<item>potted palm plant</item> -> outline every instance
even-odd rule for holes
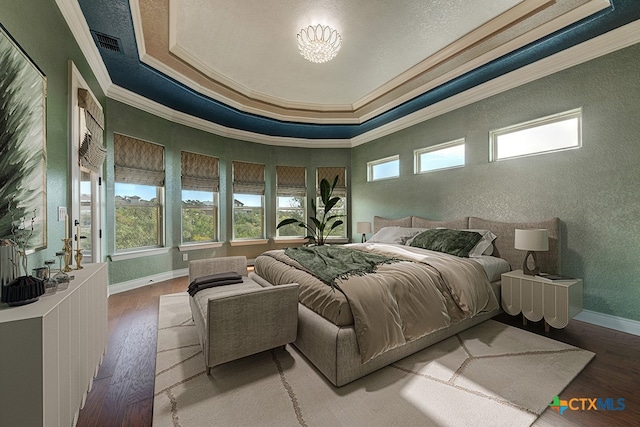
[[[310,221],[309,223],[293,218],[288,218],[281,221],[277,224],[277,229],[292,224],[296,224],[307,231],[306,239],[308,239],[308,244],[313,244],[319,246],[324,245],[327,239],[336,228],[343,224],[343,221],[339,218],[343,215],[331,214],[331,211],[342,198],[333,195],[334,190],[338,182],[338,176],[336,175],[331,185],[327,179],[323,178],[320,183],[320,196],[323,206],[319,214],[314,198],[311,202],[313,212],[313,216],[309,217]]]

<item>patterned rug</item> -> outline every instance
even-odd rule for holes
[[[212,368],[210,377],[205,374],[204,360],[191,316],[187,293],[161,296],[160,303],[153,426],[157,427],[170,426],[373,426],[530,426],[551,402],[593,358],[593,353],[491,320],[485,322],[340,388],[333,387],[292,345],[268,351]]]

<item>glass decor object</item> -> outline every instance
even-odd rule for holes
[[[51,274],[51,265],[55,264],[55,260],[46,260],[44,270],[45,268],[45,277],[43,278],[45,286],[45,295],[52,295],[57,292],[58,284],[56,280],[54,280]]]
[[[59,260],[59,270],[53,278],[58,284],[58,290],[62,291],[67,289],[70,281],[69,275],[64,272],[63,261],[65,257],[66,253],[65,251],[60,251],[55,253]]]
[[[340,34],[335,30],[329,26],[324,26],[320,24],[301,29],[297,35],[298,47],[299,53],[307,60],[314,63],[324,63],[329,61],[336,56],[341,47],[342,40]]]

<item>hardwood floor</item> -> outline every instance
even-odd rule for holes
[[[155,360],[157,336],[158,306],[160,295],[185,291],[187,286],[187,277],[153,284],[133,290],[109,296],[109,335],[106,353],[85,404],[79,415],[77,426],[94,426],[99,427],[132,426],[139,427],[152,425],[153,398],[155,375]]]
[[[109,337],[107,351],[84,407],[80,412],[77,426],[114,426],[151,426],[152,420],[159,295],[185,291],[187,286],[187,277],[153,284],[142,288],[113,295],[109,299]],[[554,426],[598,426],[640,427],[640,337],[573,320],[566,329],[552,330],[546,335],[542,323],[523,325],[519,317],[514,317],[503,314],[495,319],[596,353],[596,357],[589,364],[560,395],[560,399],[585,398],[624,398],[625,408],[619,411],[567,410],[561,415],[548,408],[538,421]]]

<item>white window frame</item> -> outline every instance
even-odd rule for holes
[[[414,174],[421,174],[465,167],[466,163],[466,142],[465,138],[461,138],[455,140],[420,149],[414,150]],[[464,156],[463,163],[464,164],[440,168],[426,170],[422,170],[421,155],[427,153],[431,153],[461,145],[464,147],[465,154]]]
[[[490,147],[490,162],[507,160],[569,150],[580,148],[582,145],[582,108],[575,109],[544,117],[514,125],[499,129],[490,131],[489,135]],[[534,152],[506,157],[499,157],[498,148],[498,139],[501,136],[556,123],[573,119],[577,119],[577,139],[576,144],[567,145],[562,147],[546,150],[542,149]]]
[[[156,245],[137,247],[132,247],[117,249],[116,233],[115,230],[117,227],[116,216],[114,215],[114,238],[115,254],[118,254],[134,252],[139,252],[161,248],[165,248],[165,238],[166,234],[165,223],[165,217],[166,201],[165,192],[166,190],[164,186],[155,186],[156,192],[157,207],[158,213],[157,236],[156,234],[157,241]],[[114,198],[114,214],[117,207]],[[114,192],[115,190],[115,184],[121,183],[116,181],[114,184]]]
[[[181,238],[182,246],[197,245],[203,245],[220,242],[220,217],[219,192],[211,190],[212,198],[213,202],[212,209],[214,212],[214,234],[211,239],[204,241],[184,241],[183,233],[184,223],[184,192],[189,190],[181,189]],[[197,209],[204,210],[199,207],[192,207],[192,209]]]
[[[246,193],[233,193],[232,206],[232,213],[233,235],[232,240],[236,242],[247,241],[253,242],[254,241],[261,241],[265,240],[265,228],[266,220],[265,222],[266,213],[265,200],[265,196],[260,194]],[[241,209],[250,210],[254,210],[259,209],[261,212],[262,223],[261,232],[261,236],[239,237],[237,236],[236,223],[236,211]],[[240,194],[246,194],[260,197],[260,206],[236,207],[235,204],[236,196]]]
[[[280,205],[280,197],[293,197],[291,196],[280,196],[276,195],[276,219],[280,218],[280,213],[282,210],[291,211],[289,210],[301,211],[301,216],[306,223],[307,219],[307,196],[302,197],[302,207],[298,208],[284,207]],[[308,233],[305,228],[299,227],[300,233],[294,236],[280,236],[280,229],[276,229],[276,239],[293,239],[304,238]],[[276,221],[276,224],[280,221]]]
[[[368,162],[367,165],[367,181],[369,182],[399,178],[400,174],[399,155],[396,155]],[[375,167],[397,161],[398,163],[398,170],[396,175],[388,176],[380,178],[376,178],[374,171]]]

